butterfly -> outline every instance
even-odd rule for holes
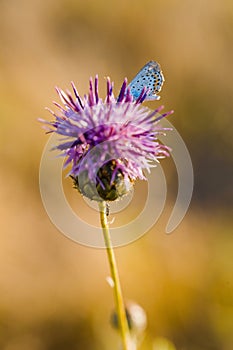
[[[147,95],[145,99],[146,100],[159,100],[160,98],[161,97],[157,95],[161,90],[163,83],[165,80],[160,66],[158,62],[153,61],[149,61],[137,74],[129,84],[128,87],[135,100],[139,97],[144,87],[147,91]]]

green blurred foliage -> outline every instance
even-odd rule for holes
[[[57,98],[53,90],[54,84],[66,88],[71,80],[75,81],[81,95],[87,91],[89,76],[98,73],[100,78],[100,93],[104,94],[106,76],[111,75],[117,92],[124,77],[132,78],[141,66],[153,58],[161,64],[166,80],[161,95],[161,102],[167,110],[174,109],[176,114],[168,118],[180,132],[190,151],[194,167],[195,181],[194,198],[189,213],[175,233],[168,237],[163,234],[171,203],[154,229],[140,240],[117,251],[123,287],[126,296],[140,303],[146,310],[149,322],[147,336],[140,348],[158,350],[175,348],[191,350],[229,350],[233,342],[232,267],[232,219],[230,213],[232,198],[232,151],[231,120],[233,113],[232,61],[233,5],[231,0],[183,1],[174,0],[164,1],[145,0],[141,2],[131,1],[32,0],[0,0],[0,108],[1,122],[0,135],[1,169],[0,174],[2,186],[0,190],[2,222],[0,249],[0,348],[4,350],[103,349],[117,349],[119,339],[108,323],[113,306],[111,291],[105,280],[108,270],[105,252],[79,246],[60,235],[50,222],[42,206],[38,186],[38,169],[46,137],[37,122],[36,117],[50,117],[42,107],[51,105],[50,101]],[[73,191],[67,180],[65,186],[72,205],[79,214],[94,220],[99,220]],[[171,193],[170,200],[174,200],[177,185],[174,165],[167,159],[164,163]],[[144,195],[144,191],[131,214],[135,213]],[[123,213],[119,220],[127,220],[129,216]],[[157,101],[147,105],[152,108],[158,106]],[[165,341],[159,344],[157,337]]]

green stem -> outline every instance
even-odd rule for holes
[[[130,350],[130,341],[128,324],[126,316],[122,293],[117,266],[113,248],[112,245],[107,218],[106,213],[106,202],[100,202],[99,205],[100,215],[100,219],[104,237],[110,269],[111,273],[111,277],[114,283],[113,289],[114,291],[114,295],[117,315],[118,317],[118,322],[120,330],[122,340],[123,350]]]

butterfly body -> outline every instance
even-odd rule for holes
[[[165,80],[160,66],[157,62],[153,61],[149,61],[137,74],[129,84],[128,87],[135,100],[139,97],[143,89],[146,88],[147,94],[145,101],[146,100],[159,100],[160,96],[157,95],[161,90],[163,83]]]

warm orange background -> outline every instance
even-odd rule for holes
[[[195,175],[194,195],[189,212],[177,230],[170,236],[165,235],[164,228],[171,209],[176,191],[176,179],[175,170],[171,160],[163,160],[169,185],[169,199],[166,209],[158,223],[146,236],[130,245],[116,251],[125,297],[138,302],[146,309],[149,322],[145,339],[140,349],[164,350],[168,349],[197,350],[229,350],[233,342],[232,265],[232,218],[230,214],[232,194],[230,163],[232,159],[232,120],[233,4],[231,0],[183,1],[130,1],[36,0],[4,1],[0,1],[0,69],[1,173],[0,300],[0,350],[77,350],[118,349],[118,338],[108,323],[113,304],[112,292],[105,279],[109,272],[105,251],[84,247],[70,241],[57,231],[48,218],[41,202],[38,184],[38,172],[41,154],[48,137],[44,133],[36,118],[51,118],[44,109],[55,99],[54,85],[68,88],[71,79],[77,84],[81,95],[87,91],[89,75],[99,74],[102,96],[105,88],[104,76],[110,75],[118,89],[124,77],[132,78],[139,68],[152,59],[157,60],[162,66],[166,81],[161,94],[161,101],[168,109],[175,109],[175,114],[169,118],[182,135],[191,153]],[[91,214],[71,187],[69,179],[64,184],[68,197],[77,211],[88,218]],[[170,340],[170,345],[158,346],[158,336]],[[127,214],[123,212],[118,220],[126,220]],[[159,102],[151,102],[149,106],[156,108]]]

